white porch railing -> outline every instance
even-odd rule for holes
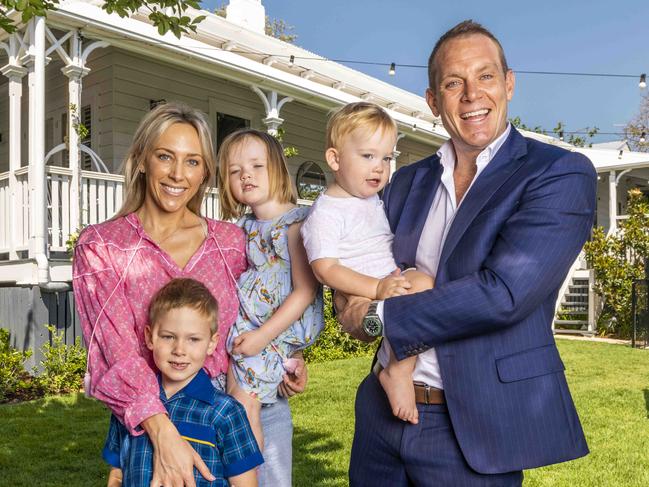
[[[16,194],[12,196],[10,189],[10,172],[0,173],[0,253],[5,253],[10,252],[12,239],[14,244],[14,251],[20,251],[27,250],[29,241],[29,198],[28,175],[28,167],[24,167],[15,171],[16,183]],[[12,228],[12,205],[15,216],[15,228]]]
[[[80,202],[70,201],[72,169],[46,165],[47,185],[47,202],[48,242],[50,251],[59,252],[67,251],[66,242],[71,234],[78,230],[72,219],[71,205],[80,204],[80,225],[99,223],[112,217],[119,209],[122,203],[123,177],[118,175],[88,171],[81,171]],[[28,250],[30,233],[30,213],[28,175],[28,168],[24,167],[15,172],[17,183],[16,194],[12,197],[9,187],[9,172],[0,173],[0,254],[6,254],[10,251],[12,240],[15,252]],[[203,202],[202,214],[210,218],[218,218],[218,189],[211,188]],[[16,227],[12,229],[12,210],[16,215]]]

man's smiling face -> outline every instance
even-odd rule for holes
[[[444,126],[451,136],[458,158],[463,154],[474,158],[486,147],[505,131],[507,120],[507,104],[512,98],[514,87],[514,76],[511,70],[505,73],[500,59],[498,46],[489,38],[480,34],[472,34],[451,39],[443,45],[437,54],[436,59],[437,72],[435,85],[427,90],[426,99],[434,115],[441,116]]]

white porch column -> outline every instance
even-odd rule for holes
[[[81,51],[81,40],[77,32],[71,36],[70,51],[70,63],[61,69],[63,73],[68,79],[68,115],[67,120],[68,124],[67,131],[68,137],[69,167],[72,172],[70,187],[70,231],[73,232],[80,227],[81,201],[80,195],[81,181],[80,148],[80,139],[77,131],[80,121],[82,79],[91,71],[84,66]]]
[[[18,183],[14,172],[21,167],[21,114],[22,80],[28,70],[21,66],[16,57],[18,40],[15,33],[9,39],[9,63],[0,70],[9,80],[8,86],[9,102],[9,189],[10,197],[9,201],[10,227],[13,231],[7,236],[9,240],[9,260],[18,260],[16,249],[15,231],[19,228],[18,220],[23,209],[18,205]]]
[[[44,161],[45,129],[45,19],[41,17],[34,17],[30,22],[30,41],[28,58],[31,62],[29,69],[29,179],[30,201],[30,232],[29,257],[42,259],[48,252],[46,193],[47,184]]]
[[[389,180],[387,181],[391,181],[392,177],[396,171],[396,165],[397,159],[400,155],[401,153],[397,148],[398,144],[401,139],[405,137],[405,133],[398,133],[397,139],[394,150],[393,154],[394,156],[390,162],[390,169]]]
[[[617,228],[617,189],[616,172],[612,169],[609,174],[609,228],[608,233],[611,234],[615,232]]]
[[[260,98],[264,106],[266,112],[266,116],[262,121],[267,127],[267,132],[276,137],[279,128],[285,119],[280,118],[280,111],[284,104],[293,101],[293,98],[289,97],[285,97],[280,100],[278,98],[278,94],[275,90],[266,93],[253,84],[252,89]]]

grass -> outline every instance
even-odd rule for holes
[[[524,486],[531,487],[647,486],[649,481],[649,352],[616,345],[562,340],[558,344],[567,369],[568,378],[591,451],[588,457],[571,462],[526,472]],[[106,469],[99,456],[107,426],[109,412],[100,404],[77,394],[40,400],[22,404],[0,406],[0,486],[105,486]],[[351,359],[310,365],[310,381],[308,391],[292,400],[295,427],[294,442],[294,483],[295,487],[346,486],[349,453],[353,432],[353,406],[355,390],[369,368],[369,359]]]

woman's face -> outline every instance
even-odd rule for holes
[[[167,128],[161,135],[154,145],[153,149],[140,170],[144,171],[146,179],[146,192],[144,205],[150,208],[155,208],[167,213],[173,213],[184,209],[197,192],[207,173],[206,166],[200,141],[198,134],[194,127],[185,123],[175,123]]]

